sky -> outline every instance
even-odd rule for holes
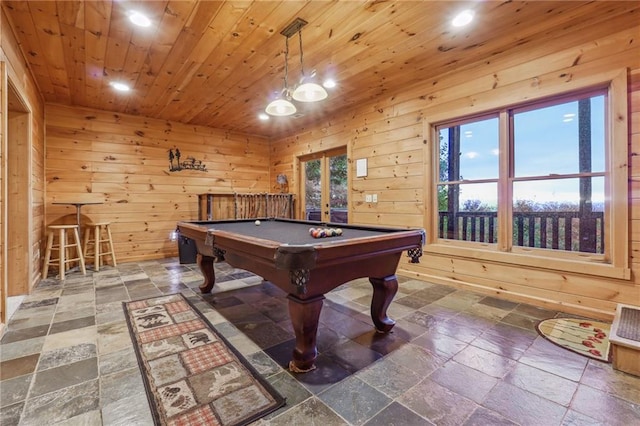
[[[578,102],[575,101],[524,112],[519,112],[514,115],[515,148],[514,153],[514,177],[542,176],[578,173],[579,169],[578,134]],[[462,179],[489,179],[498,177],[499,148],[498,143],[499,118],[496,117],[461,125],[461,152],[460,167]],[[579,201],[578,179],[570,179],[518,182],[514,182],[514,198],[539,202],[557,201]],[[605,100],[604,96],[596,96],[591,98],[592,171],[605,171],[605,166]],[[460,198],[462,204],[466,200],[481,199],[485,204],[497,205],[496,183],[462,184]],[[595,204],[604,202],[604,177],[592,179],[592,199]],[[444,129],[439,133],[443,136],[442,143],[446,144],[449,129]]]

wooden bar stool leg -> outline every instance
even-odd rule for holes
[[[108,245],[114,268],[115,267],[117,266],[114,247],[113,245],[113,241],[109,223],[105,226],[108,238]]]
[[[102,225],[95,225],[94,228],[94,269],[98,272],[102,263],[101,260],[101,233]]]
[[[66,231],[62,227],[59,231],[59,271],[60,279],[63,280],[65,279],[66,260],[65,261],[66,255],[67,244],[66,237]]]
[[[91,233],[89,229],[85,229],[85,231],[82,238],[83,238],[83,246],[82,244],[84,259],[85,257],[85,263],[88,263],[88,253],[89,255],[88,248],[89,244],[90,234]]]
[[[79,231],[78,227],[77,227],[73,229],[76,249],[79,260],[79,264],[83,275],[86,275],[86,270],[84,258],[80,240]]]
[[[49,268],[49,264],[51,257],[51,253],[53,244],[54,236],[54,232],[50,231],[49,231],[47,239],[47,243],[45,251],[44,262],[42,270],[42,278],[45,279],[47,278]]]

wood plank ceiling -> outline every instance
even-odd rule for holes
[[[618,31],[638,24],[640,2],[516,1],[128,1],[59,1],[2,1],[2,5],[46,102],[139,115],[272,137],[300,131],[313,123],[345,112],[357,105],[392,96],[400,88],[456,70],[473,69],[473,64],[507,54],[514,49],[532,49],[558,39],[561,34],[588,31],[596,38],[598,31]],[[339,85],[330,91],[328,100],[301,106],[298,116],[259,121],[258,115],[283,86],[285,37],[279,32],[297,17],[309,22],[302,30],[304,69],[316,69],[318,77],[332,77]],[[289,38],[289,83],[297,83],[301,74],[298,37]],[[463,29],[453,29],[449,23],[453,15],[465,8],[475,9],[476,21]],[[152,25],[147,28],[133,27],[127,17],[130,10],[142,11],[152,19]],[[129,83],[134,90],[125,95],[116,93],[108,84],[115,80]]]

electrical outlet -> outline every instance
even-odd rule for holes
[[[370,194],[366,194],[365,197],[365,201],[368,202],[372,202],[372,195]]]
[[[372,197],[372,202],[377,203],[378,201],[378,196],[377,194],[373,194]]]

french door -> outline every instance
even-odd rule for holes
[[[303,182],[300,199],[303,200],[303,214],[305,219],[339,223],[348,223],[348,198],[347,175],[348,168],[346,147],[336,149],[306,156],[300,158],[300,182]]]

